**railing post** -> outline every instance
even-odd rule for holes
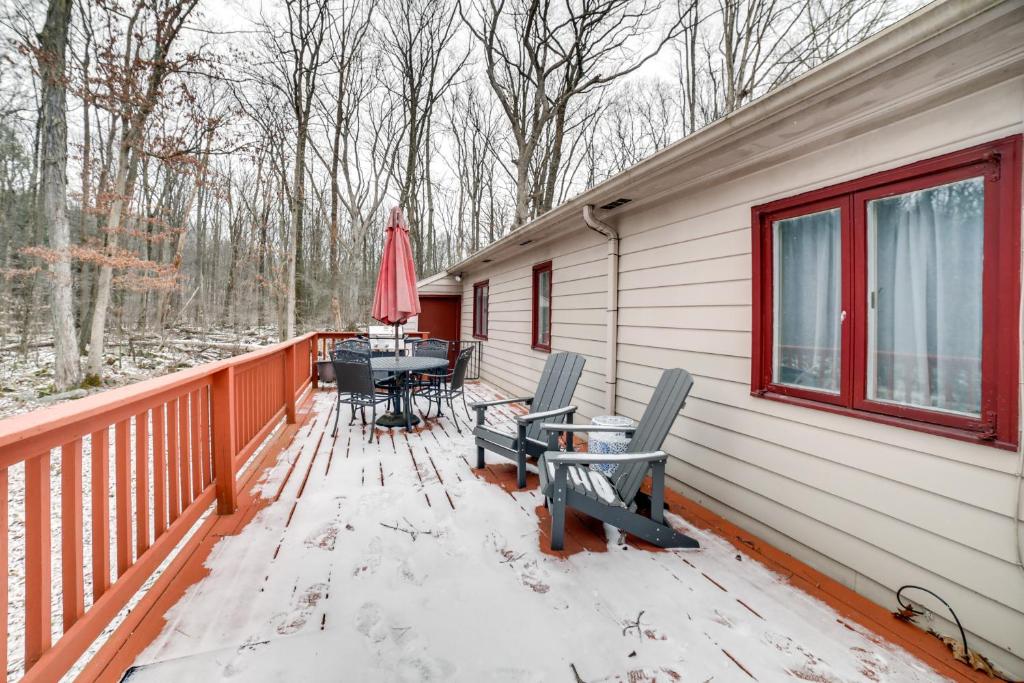
[[[320,357],[319,346],[319,334],[314,334],[311,341],[312,345],[311,349],[312,363],[311,374],[312,372],[312,388],[314,391],[319,389],[318,380],[318,362]]]
[[[294,342],[288,344],[284,350],[284,396],[286,412],[286,423],[291,424],[296,423],[295,386],[295,365],[296,351]]]
[[[25,628],[24,655],[26,671],[32,667],[52,645],[51,626],[51,566],[50,453],[47,451],[25,461],[25,552]]]
[[[214,468],[217,498],[217,512],[221,515],[231,515],[237,509],[237,496],[234,466],[234,457],[237,450],[235,422],[236,415],[234,366],[231,366],[214,374],[212,385],[212,433]]]

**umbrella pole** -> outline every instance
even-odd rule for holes
[[[399,331],[398,333],[399,325],[397,324],[394,325],[395,335],[395,339],[394,350],[396,362],[399,357]]]

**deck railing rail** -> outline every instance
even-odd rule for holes
[[[329,359],[331,351],[337,342],[356,337],[364,333],[357,331],[322,331],[318,333],[317,342],[317,359]],[[412,338],[426,338],[430,336],[428,332],[409,331],[404,333],[404,336]]]
[[[24,681],[52,681],[66,675],[214,503],[217,514],[231,514],[237,508],[236,482],[243,464],[282,420],[296,422],[296,402],[317,382],[315,361],[324,339],[315,332],[257,351],[97,394],[79,400],[0,420],[0,562],[8,569],[0,578],[0,669],[8,672],[9,578],[24,573]],[[12,528],[8,513],[13,472],[24,479],[24,528],[15,540],[24,561],[12,556]],[[52,565],[57,563],[59,576],[51,574]],[[50,475],[54,465],[59,465],[59,475]],[[58,511],[51,521],[51,506]]]

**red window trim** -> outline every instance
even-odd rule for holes
[[[1018,443],[1019,337],[1022,136],[1016,135],[752,208],[752,336],[751,393],[756,396],[1015,451]],[[866,398],[867,345],[866,340],[866,263],[867,251],[864,209],[867,200],[980,175],[985,177],[985,221],[983,291],[982,394],[981,419],[871,401]],[[850,313],[841,331],[842,359],[841,391],[838,396],[771,383],[773,326],[771,221],[837,206],[842,212],[842,309]]]
[[[551,339],[552,315],[553,309],[551,295],[553,281],[552,272],[552,261],[547,261],[533,266],[532,281],[532,305],[531,328],[531,348],[547,352],[551,352]],[[543,344],[538,341],[539,337],[538,331],[539,319],[538,313],[539,275],[543,272],[548,272],[548,293],[549,309],[547,337],[549,343]]]
[[[481,287],[488,287],[487,296],[488,301],[484,306],[484,319],[485,327],[489,327],[489,280],[485,280],[474,283],[473,288],[473,313],[472,336],[478,339],[487,340],[487,331],[481,332],[479,326],[480,321],[478,307],[478,293]]]

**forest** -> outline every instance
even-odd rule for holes
[[[102,384],[110,373],[113,346],[166,342],[183,336],[236,339],[246,331],[284,339],[310,329],[344,329],[367,323],[387,210],[399,204],[407,215],[419,275],[432,274],[570,198],[744,105],[885,27],[915,7],[881,0],[90,0],[3,0],[0,4],[0,359],[33,358],[54,392]]]

